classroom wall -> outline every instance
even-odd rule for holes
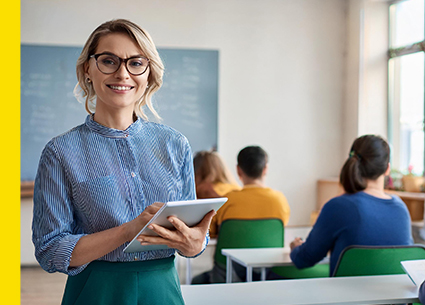
[[[389,25],[388,12],[389,2],[365,1],[364,6],[364,59],[362,63],[364,72],[362,85],[363,93],[359,103],[360,110],[359,127],[359,134],[364,134],[368,133],[379,134],[386,138],[388,131],[388,89],[388,47],[389,43],[388,38],[388,32]]]
[[[388,91],[387,72],[388,60],[388,9],[391,2],[384,0],[380,1],[372,0],[347,0],[348,9],[347,20],[347,46],[345,88],[345,96],[343,104],[342,143],[342,157],[346,157],[354,139],[360,135],[367,134],[377,134],[387,138],[388,128],[388,117],[387,113],[388,105]]]
[[[27,43],[81,46],[94,28],[104,21],[114,18],[129,18],[148,30],[159,47],[210,49],[219,49],[219,151],[234,173],[237,152],[246,145],[257,144],[265,148],[270,155],[270,168],[266,184],[281,191],[287,196],[292,212],[289,225],[309,225],[311,213],[316,208],[316,182],[320,177],[337,176],[345,155],[344,126],[358,119],[345,115],[346,106],[348,32],[349,0],[221,0],[211,1],[189,0],[170,0],[150,1],[130,0],[118,3],[110,0],[101,1],[69,0],[21,0],[21,42]]]
[[[359,133],[359,101],[361,96],[360,83],[362,72],[360,68],[360,63],[363,58],[363,46],[362,42],[364,34],[363,24],[364,6],[364,1],[360,0],[350,0],[346,2],[348,6],[347,15],[346,64],[346,69],[344,87],[344,98],[342,108],[342,123],[341,156],[347,156],[352,143]]]

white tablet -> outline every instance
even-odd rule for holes
[[[199,223],[207,213],[214,209],[216,212],[229,198],[222,197],[220,198],[202,199],[182,201],[166,202],[161,208],[124,249],[123,251],[127,253],[147,251],[152,250],[165,249],[169,248],[165,245],[143,245],[136,239],[140,234],[149,235],[157,235],[155,232],[147,228],[151,223],[154,223],[169,229],[174,229],[173,225],[166,219],[170,216],[175,216],[184,222],[187,226],[191,227]]]

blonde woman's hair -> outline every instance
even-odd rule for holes
[[[223,183],[236,184],[235,180],[222,159],[217,152],[205,151],[200,151],[193,157],[194,165],[195,179],[200,183],[206,181],[214,184],[219,182]]]
[[[126,34],[135,41],[142,51],[144,56],[149,59],[149,66],[150,72],[148,78],[148,85],[142,97],[136,102],[134,110],[137,116],[148,119],[143,110],[143,106],[147,105],[149,109],[156,118],[160,119],[159,115],[154,108],[152,102],[152,97],[155,92],[159,90],[163,82],[163,78],[164,66],[153,41],[149,33],[144,30],[134,23],[128,20],[122,19],[115,19],[102,24],[93,31],[89,37],[77,61],[76,71],[78,83],[74,90],[74,94],[80,102],[82,100],[79,97],[85,98],[85,105],[86,111],[90,114],[94,113],[96,105],[96,95],[92,83],[87,81],[85,74],[85,68],[89,61],[91,55],[95,54],[100,38],[112,33],[121,33]]]

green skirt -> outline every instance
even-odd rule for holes
[[[174,256],[169,258],[163,259],[145,261],[123,262],[115,262],[95,261],[91,263],[80,273],[74,276],[68,276],[63,298],[62,305],[133,305],[147,304],[151,305],[158,304],[180,304],[185,305],[181,292],[180,284],[176,269],[174,265]]]

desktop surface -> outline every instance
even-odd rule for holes
[[[270,305],[301,304],[398,304],[419,302],[417,288],[406,274],[398,275],[351,277],[323,278],[295,280],[285,280],[242,283],[199,285],[182,285],[182,292],[186,305],[196,305],[201,304],[205,305],[222,304],[266,304]]]

